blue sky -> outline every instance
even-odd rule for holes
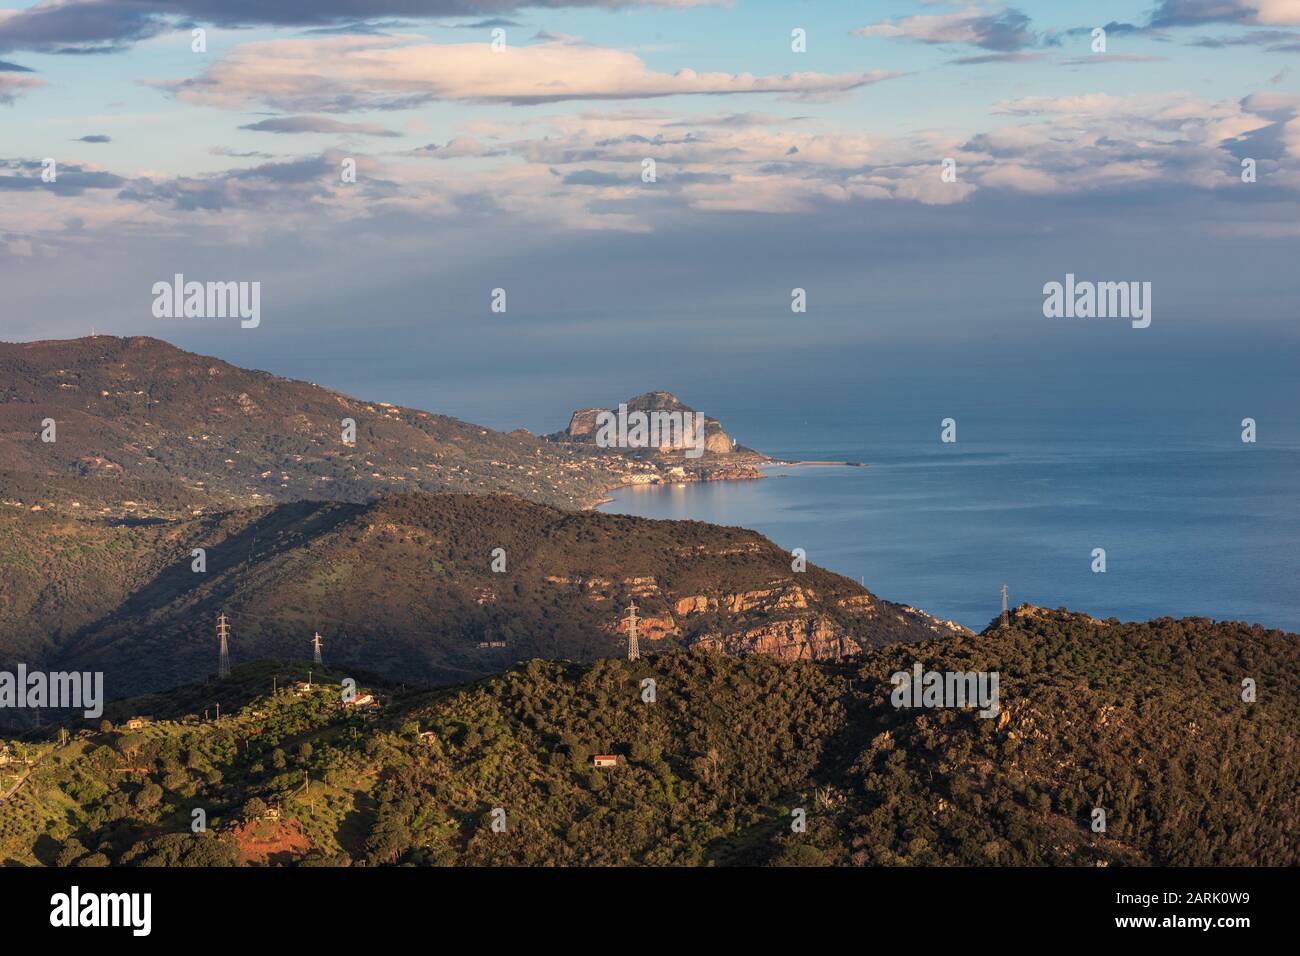
[[[953,65],[954,61],[981,51],[966,44],[929,44],[883,37],[859,38],[852,31],[872,23],[965,9],[961,4],[928,6],[908,0],[880,3],[786,3],[743,0],[731,6],[664,7],[528,9],[505,14],[508,43],[531,44],[540,31],[569,34],[593,45],[633,51],[652,69],[668,72],[683,68],[772,75],[798,70],[836,73],[875,69],[903,74],[884,87],[825,104],[764,103],[764,109],[787,117],[812,116],[893,136],[933,129],[972,133],[1013,121],[987,115],[993,103],[1036,91],[1061,96],[1106,92],[1117,95],[1158,94],[1177,89],[1205,95],[1243,97],[1262,89],[1300,89],[1292,64],[1296,51],[1260,56],[1257,47],[1211,48],[1192,45],[1199,40],[1248,37],[1264,29],[1227,22],[1144,35],[1118,34],[1107,39],[1110,54],[1161,59],[1074,66],[1061,65],[1071,58],[1089,59],[1091,36],[1069,32],[1109,23],[1144,23],[1148,4],[1116,2],[1090,4],[1024,3],[1015,7],[1056,44],[1023,49],[1044,59],[1013,64]],[[76,158],[149,170],[159,162],[158,137],[166,137],[166,170],[175,173],[217,172],[225,166],[208,151],[216,144],[242,151],[266,150],[268,135],[240,130],[233,119],[254,121],[264,110],[235,113],[191,108],[144,84],[187,77],[240,45],[280,37],[311,37],[313,28],[208,26],[208,53],[201,58],[190,51],[187,32],[166,32],[111,54],[84,56],[15,50],[0,55],[31,69],[48,85],[13,102],[4,116],[8,133],[35,155],[66,154],[70,137],[110,134],[114,142],[78,152]],[[512,108],[437,102],[404,113],[394,127],[405,135],[385,148],[412,148],[485,114],[509,118]],[[446,43],[486,41],[491,28],[472,26],[492,17],[384,20],[396,32],[412,32]],[[715,110],[718,103],[672,96],[655,104],[688,114]],[[799,56],[790,51],[789,31],[796,26],[808,31],[808,53]],[[328,147],[330,136],[305,136],[298,147]],[[36,2],[10,2],[0,9],[32,9]],[[428,134],[406,130],[412,124],[430,130]]]
[[[1064,3],[583,3],[517,7],[503,0],[262,0],[71,0],[57,5],[0,0],[0,279],[6,292],[0,338],[25,340],[104,332],[155,335],[198,350],[370,395],[428,405],[502,425],[546,418],[520,396],[540,392],[556,406],[611,400],[642,387],[709,390],[722,355],[734,380],[787,366],[802,379],[886,352],[948,356],[994,343],[1026,358],[1067,355],[1060,331],[1041,316],[1041,286],[1066,274],[1155,284],[1157,318],[1143,333],[1096,326],[1086,350],[1100,357],[1139,349],[1135,333],[1169,344],[1165,354],[1215,355],[1217,341],[1263,336],[1273,355],[1292,355],[1300,178],[1300,5],[1284,0]],[[193,279],[261,281],[265,318],[255,331],[217,320],[153,318],[150,288],[178,271]],[[807,288],[811,309],[796,320],[788,309],[792,287]],[[509,290],[509,313],[493,316],[486,307],[493,287]],[[609,357],[639,354],[635,374],[609,371]],[[493,25],[506,30],[506,53],[488,50]],[[207,29],[207,52],[190,51],[192,27]],[[1106,54],[1091,51],[1095,26],[1108,26]],[[40,182],[44,157],[57,159],[58,182]],[[807,30],[807,53],[791,52],[790,31]],[[957,182],[940,180],[943,158],[957,159]],[[1241,159],[1257,162],[1257,182],[1241,182]],[[339,182],[345,160],[357,162],[357,183]],[[656,160],[657,182],[641,182],[643,159]]]

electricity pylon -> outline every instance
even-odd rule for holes
[[[218,633],[220,641],[219,678],[229,677],[231,671],[228,640],[229,632],[229,625],[224,613],[220,613],[218,621]]]

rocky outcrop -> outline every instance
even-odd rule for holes
[[[907,605],[895,605],[899,620],[914,626],[924,627],[931,631],[936,636],[970,635],[975,632],[954,621],[939,618],[924,611]]]
[[[657,641],[667,637],[677,637],[681,633],[676,623],[670,615],[661,616],[643,616],[638,618],[638,635],[640,639],[647,639],[651,641]],[[625,636],[628,629],[626,619],[621,619],[614,629],[614,633]]]
[[[589,444],[596,444],[601,428],[602,416],[609,414],[616,419],[638,413],[648,416],[658,413],[676,416],[690,415],[686,422],[698,421],[697,416],[703,417],[704,427],[702,448],[705,455],[731,455],[735,449],[735,443],[716,419],[701,415],[669,392],[655,391],[636,396],[611,409],[595,408],[579,409],[572,414],[568,427],[563,431],[547,436],[548,440]],[[694,428],[683,428],[684,421],[678,417],[674,428],[655,428],[652,438],[638,448],[635,444],[618,449],[624,451],[676,455],[693,448],[699,443]]]
[[[941,637],[972,633],[958,625],[938,619],[912,608],[881,601],[869,593],[824,599],[816,589],[800,582],[773,581],[769,586],[734,592],[673,594],[659,589],[650,579],[630,578],[622,580],[622,595],[634,595],[641,605],[641,635],[653,640],[678,636],[684,646],[698,646],[731,654],[765,653],[785,659],[827,659],[857,653],[874,642],[854,634],[872,634],[883,628],[902,641],[920,636]],[[627,629],[620,613],[611,608],[607,630],[623,636]]]
[[[717,610],[718,602],[716,598],[712,598],[706,595],[693,595],[677,600],[675,607],[675,612],[680,617]]]
[[[1046,620],[1064,623],[1083,624],[1100,628],[1112,626],[1116,621],[1099,619],[1085,613],[1070,611],[1064,608],[1050,609],[1025,602],[1009,610],[1009,625],[1013,627],[1031,626],[1036,622]],[[991,620],[984,632],[998,630],[1001,626],[1000,615]],[[925,612],[915,612],[921,615]],[[950,622],[939,622],[946,624]]]
[[[808,660],[834,659],[861,651],[861,646],[838,624],[825,614],[808,617],[797,617],[748,628],[740,632],[727,635],[710,634],[700,638],[693,644],[735,655],[759,653],[789,660],[801,659]]]
[[[737,614],[760,608],[769,611],[804,610],[810,606],[810,600],[815,603],[818,599],[816,593],[796,585],[790,585],[728,595],[726,599],[727,606],[730,611]]]

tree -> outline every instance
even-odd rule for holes
[[[75,838],[69,838],[62,846],[55,860],[55,866],[62,868],[72,866],[77,860],[86,855],[88,849]]]
[[[119,742],[119,749],[122,754],[129,759],[133,759],[139,753],[145,742],[144,735],[137,733],[130,733],[123,736]]]
[[[163,796],[163,790],[159,785],[150,781],[145,784],[136,795],[135,804],[138,809],[149,810],[159,805]]]
[[[375,864],[393,864],[408,849],[412,841],[412,836],[408,827],[392,813],[382,813],[366,839],[365,848],[368,861]]]

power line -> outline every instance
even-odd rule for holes
[[[229,655],[229,624],[224,613],[220,613],[218,619],[218,633],[220,641],[219,678],[230,677],[231,669]]]
[[[639,649],[637,629],[637,625],[639,620],[636,615],[637,607],[633,601],[629,606],[628,611],[628,617],[625,619],[628,626],[628,660],[633,661],[639,659]]]

